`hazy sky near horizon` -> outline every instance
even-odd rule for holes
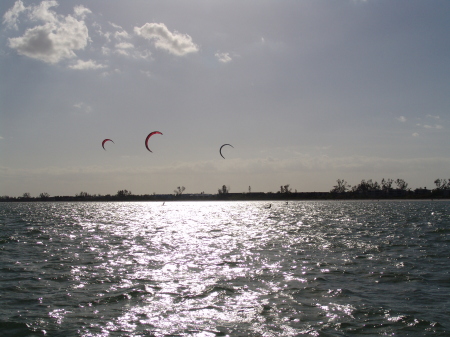
[[[0,5],[2,24],[0,36],[0,195],[19,196],[26,192],[37,197],[42,191],[53,195],[74,195],[82,191],[92,194],[113,194],[125,188],[135,194],[170,193],[178,186],[186,186],[185,193],[216,193],[219,187],[227,184],[232,192],[276,192],[285,183],[298,192],[329,191],[339,178],[354,186],[363,179],[402,178],[413,188],[434,186],[434,179],[450,179],[450,0],[335,0],[163,1],[75,0],[53,1],[3,0]],[[144,139],[152,131],[163,132],[150,138],[150,152],[145,148]],[[224,149],[224,160],[218,152],[223,143],[234,145]],[[107,137],[115,143],[108,142],[103,150],[101,143]]]

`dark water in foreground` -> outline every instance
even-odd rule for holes
[[[125,203],[0,203],[0,336],[367,336],[450,336],[450,201],[412,201],[348,202],[328,201],[322,202],[276,202],[268,210],[262,202],[221,202]]]

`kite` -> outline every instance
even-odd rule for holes
[[[108,141],[110,141],[114,143],[111,139],[106,139],[102,141],[102,146],[104,150],[106,150],[104,146],[104,144]]]
[[[223,147],[229,145],[227,146],[232,146],[230,147],[235,148],[230,144],[225,144],[221,146],[219,152],[222,157],[222,158],[226,159],[225,158],[222,154],[222,152],[221,152]]]
[[[145,141],[145,145],[148,151],[153,152],[149,149],[148,145],[148,142],[150,137],[155,134],[159,134],[162,135],[162,133],[158,131],[153,131],[155,132],[152,132],[147,136]]]

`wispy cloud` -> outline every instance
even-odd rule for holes
[[[440,119],[440,116],[436,115],[434,115],[428,114],[427,117],[432,118],[438,120]]]
[[[407,118],[406,120],[406,117],[402,116],[398,117],[396,119],[401,122],[403,123],[406,122]]]
[[[219,62],[223,63],[227,63],[231,61],[232,61],[232,59],[229,53],[221,53],[217,52],[215,55]]]
[[[122,29],[120,31],[116,31],[114,34],[114,37],[117,39],[129,39],[130,37],[129,33]]]
[[[126,42],[122,42],[117,44],[116,43],[116,48],[121,49],[130,49],[134,48],[134,45],[132,43]]]
[[[126,42],[120,42],[115,45],[115,53],[125,56],[130,56],[133,50],[134,50],[134,46],[132,43]]]
[[[150,71],[146,70],[141,70],[140,72],[147,77],[151,78],[152,77],[152,73]]]
[[[434,124],[436,125],[421,124],[417,124],[417,126],[422,127],[426,129],[443,129],[443,126],[442,125]]]
[[[19,16],[22,12],[26,11],[26,8],[21,0],[20,0],[15,3],[13,7],[5,13],[3,19],[3,23],[9,28],[18,29],[18,24],[17,26]]]
[[[79,5],[74,7],[74,11],[75,15],[83,19],[83,20],[85,19],[87,15],[92,13],[89,9],[81,5]]]
[[[108,67],[106,65],[98,64],[95,61],[91,60],[86,61],[78,60],[76,64],[69,66],[69,68],[77,70],[99,69],[106,68]]]
[[[87,114],[91,113],[93,111],[92,107],[88,105],[83,102],[80,102],[73,105],[73,106],[80,111],[81,111]]]
[[[187,54],[192,53],[198,52],[199,48],[195,43],[193,43],[192,39],[189,35],[176,32],[172,32],[167,28],[165,24],[161,23],[147,23],[140,27],[135,27],[134,31],[137,35],[141,36],[146,39],[151,40],[156,48],[162,49],[172,54],[179,56],[183,56]]]

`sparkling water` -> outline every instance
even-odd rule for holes
[[[59,202],[0,203],[0,336],[265,336],[450,336],[450,201],[422,201],[306,201],[268,202]]]

